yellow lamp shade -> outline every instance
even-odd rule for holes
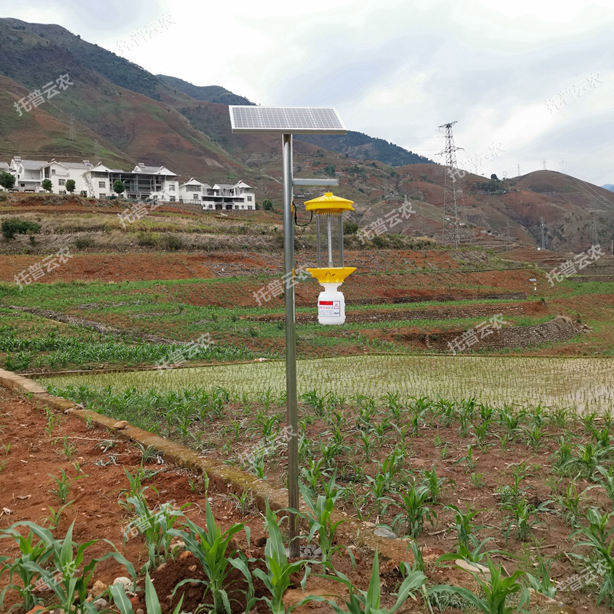
[[[340,214],[346,211],[354,211],[353,201],[336,196],[331,192],[327,192],[322,196],[318,197],[305,202],[305,207],[307,211],[312,211],[316,214]]]

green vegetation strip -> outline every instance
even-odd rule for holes
[[[424,396],[457,400],[473,398],[485,403],[517,405],[540,405],[544,407],[567,408],[579,411],[605,411],[611,408],[614,397],[614,362],[609,358],[555,358],[447,356],[362,356],[298,361],[298,394],[316,390],[321,394],[330,393],[347,396],[360,394],[379,397],[388,393],[398,393],[405,397]],[[135,393],[170,393],[179,394],[214,391],[223,388],[233,394],[253,399],[269,393],[277,397],[285,391],[285,368],[282,360],[259,363],[205,367],[173,370],[56,377],[45,379],[45,384],[63,390],[84,386],[91,390],[112,390],[114,394],[122,394],[129,390]]]

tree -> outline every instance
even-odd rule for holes
[[[45,190],[49,192],[52,192],[53,187],[50,179],[44,179],[42,182],[41,187]]]
[[[264,210],[271,210],[273,209],[273,205],[271,200],[270,199],[266,199],[262,201],[262,206]]]
[[[113,190],[119,195],[121,195],[125,190],[125,185],[123,181],[119,179],[116,179],[113,184]]]
[[[5,189],[9,190],[13,188],[15,184],[15,176],[3,170],[0,174],[0,186],[4,187]]]
[[[496,174],[492,173],[490,179],[494,182],[498,182],[499,180]]]
[[[68,191],[71,195],[74,192],[76,185],[74,180],[72,179],[68,179],[65,185],[67,193]]]
[[[334,166],[330,164],[328,165],[326,165],[323,170],[324,170],[325,174],[326,174],[332,177],[333,176],[335,175],[336,171],[335,166]]]

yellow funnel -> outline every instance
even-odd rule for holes
[[[328,268],[307,268],[307,270],[320,284],[329,283],[343,283],[345,279],[355,271],[357,267],[330,267]]]

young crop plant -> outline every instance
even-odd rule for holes
[[[602,486],[609,498],[614,506],[614,467],[610,467],[609,470],[602,466],[597,467],[597,472],[603,477],[597,479],[598,484]]]
[[[485,452],[488,446],[493,444],[487,444],[487,439],[492,427],[492,423],[489,419],[478,424],[474,424],[473,427],[474,432],[477,442],[478,446],[482,452]]]
[[[67,436],[63,437],[63,452],[67,460],[70,460],[72,456],[76,450],[76,446],[74,444],[70,444],[67,437],[65,437]]]
[[[52,590],[53,597],[49,606],[58,608],[67,614],[79,614],[96,612],[92,602],[87,601],[88,594],[97,566],[107,559],[112,558],[127,569],[135,582],[136,576],[133,565],[122,555],[118,552],[109,540],[103,541],[115,549],[99,558],[86,558],[85,551],[97,541],[92,540],[79,545],[72,540],[74,522],[69,528],[64,538],[60,540],[55,539],[49,530],[29,521],[22,521],[15,524],[4,532],[18,541],[22,538],[16,528],[25,527],[39,539],[44,555],[30,559],[23,563],[33,575],[32,579],[39,578]]]
[[[148,560],[145,566],[147,570],[152,569],[172,556],[171,541],[171,531],[177,522],[185,517],[181,510],[174,509],[171,503],[164,503],[154,510],[150,509],[143,493],[145,489],[126,497],[124,506],[135,514],[135,518],[128,524],[124,532],[124,541],[133,533],[140,533],[143,537],[146,545]]]
[[[523,575],[523,571],[517,571],[508,577],[504,576],[502,568],[494,564],[488,559],[489,574],[483,574],[472,573],[483,594],[479,595],[463,587],[441,585],[430,588],[429,593],[438,597],[448,595],[460,596],[472,610],[485,614],[510,614],[515,611],[525,611],[530,599],[530,595],[527,589],[520,584],[519,580]],[[509,603],[513,597],[519,603],[513,608]]]
[[[585,478],[592,479],[602,458],[606,456],[608,451],[600,448],[591,443],[579,444],[576,447],[576,455],[571,457],[560,469],[570,471],[570,474]]]
[[[65,470],[62,468],[60,477],[56,477],[50,474],[50,477],[52,477],[56,484],[56,488],[49,491],[54,495],[55,495],[61,504],[65,504],[68,493],[70,489],[70,480],[67,475]]]
[[[470,539],[476,529],[478,530],[482,527],[474,527],[473,520],[480,513],[476,510],[467,509],[464,513],[459,507],[453,505],[448,505],[447,508],[455,513],[454,522],[457,533],[459,544],[468,548]]]
[[[538,452],[541,446],[542,441],[544,436],[544,432],[541,424],[534,423],[528,427],[524,429],[525,436],[528,444],[534,452]]]
[[[405,493],[401,495],[401,500],[397,502],[402,511],[396,515],[393,521],[393,526],[405,526],[405,534],[414,538],[419,537],[422,531],[424,523],[427,519],[433,525],[437,516],[436,512],[430,509],[427,504],[430,497],[428,488],[415,484],[410,485]]]
[[[394,421],[399,422],[401,418],[401,414],[402,408],[399,398],[399,392],[388,392],[385,396],[387,403],[389,412]]]
[[[473,472],[477,465],[473,455],[473,451],[474,449],[472,445],[467,445],[467,451],[465,455],[460,457],[454,464],[458,464],[464,462],[466,466],[465,471],[467,473]]]
[[[335,504],[341,493],[336,487],[334,475],[327,486],[327,491],[325,495],[315,495],[305,484],[300,484],[300,491],[307,509],[306,515],[309,525],[308,541],[312,541],[316,533],[318,534],[319,546],[322,553],[322,563],[325,567],[332,568],[331,556],[339,548],[334,545],[337,528],[343,521],[332,521],[332,515]]]
[[[556,499],[561,508],[562,515],[566,523],[575,529],[579,526],[578,522],[581,515],[580,510],[580,495],[577,491],[577,488],[575,480],[571,480],[565,489],[564,494],[558,496]]]
[[[30,610],[43,601],[36,595],[30,590],[41,577],[35,565],[44,567],[52,552],[41,540],[35,541],[35,534],[31,530],[24,536],[13,527],[0,532],[0,539],[11,538],[18,544],[20,556],[13,559],[6,556],[0,557],[0,577],[8,572],[8,583],[0,594],[0,608],[4,610],[4,602],[7,592],[15,590],[22,601],[20,605],[26,610]],[[20,579],[20,584],[13,581],[16,577]]]
[[[133,605],[126,594],[125,588],[123,584],[118,584],[109,586],[109,590],[116,606],[121,614],[134,614]],[[163,611],[159,599],[152,581],[148,572],[145,578],[145,597],[147,614],[162,614]],[[183,596],[182,596],[172,614],[180,614],[183,601]]]
[[[572,453],[572,446],[562,435],[559,439],[559,446],[557,451],[555,452],[553,466],[555,471],[561,475],[571,475],[570,462],[573,456]]]
[[[525,572],[525,578],[532,589],[536,592],[542,594],[551,599],[555,598],[557,592],[557,588],[551,577],[551,561],[545,561],[542,557],[538,555],[537,568],[537,575],[534,575],[529,572]]]
[[[474,510],[468,509],[464,512],[455,505],[445,506],[455,513],[454,523],[458,538],[458,544],[456,552],[448,553],[439,557],[438,561],[447,561],[461,559],[471,562],[479,563],[488,557],[498,553],[498,550],[485,550],[485,545],[493,539],[489,537],[481,540],[474,534],[483,527],[474,525],[473,521],[479,512]]]
[[[74,503],[74,500],[66,503],[57,509],[49,505],[50,514],[47,520],[51,529],[52,530],[56,530],[59,524],[61,517],[63,513],[68,507]]]
[[[550,501],[544,502],[537,506],[527,502],[524,498],[519,501],[506,507],[511,513],[505,521],[506,525],[504,532],[506,540],[512,532],[519,541],[527,541],[532,534],[534,529],[541,521],[538,514],[552,511],[548,506]]]
[[[446,480],[437,476],[436,469],[434,465],[431,470],[424,470],[422,473],[424,485],[428,488],[429,492],[430,500],[433,504],[439,503],[443,486]]]
[[[595,507],[590,507],[587,513],[588,526],[582,526],[572,534],[572,538],[580,537],[574,547],[581,547],[587,549],[589,554],[571,553],[575,558],[579,560],[587,567],[591,567],[601,572],[599,579],[601,583],[598,595],[598,604],[605,602],[609,608],[614,609],[614,528],[611,521],[614,517],[614,511],[606,513]]]
[[[178,538],[183,541],[187,550],[198,560],[207,580],[187,578],[175,586],[174,593],[186,584],[199,583],[204,585],[205,589],[203,596],[211,595],[213,603],[212,610],[215,614],[230,614],[232,611],[230,598],[224,586],[232,567],[240,571],[248,585],[247,601],[251,602],[253,598],[253,592],[252,579],[249,570],[246,557],[237,550],[232,548],[232,539],[238,532],[242,531],[246,533],[248,545],[250,540],[249,528],[241,523],[236,523],[223,532],[216,522],[208,500],[206,506],[206,529],[200,527],[187,518],[183,518],[183,528],[169,528],[169,536]]]
[[[349,578],[339,571],[335,571],[336,576],[330,576],[330,578],[339,582],[349,591],[344,604],[341,608],[335,600],[318,596],[310,597],[312,601],[325,602],[331,606],[336,614],[392,614],[398,611],[409,598],[415,599],[414,593],[423,587],[426,582],[426,577],[422,571],[404,569],[405,577],[399,588],[394,605],[390,608],[382,607],[381,598],[379,563],[378,552],[376,551],[374,559],[370,581],[367,592],[356,587]]]
[[[260,598],[269,608],[272,614],[288,614],[295,606],[286,606],[283,601],[283,597],[286,591],[290,586],[293,576],[301,571],[305,570],[301,584],[303,590],[308,576],[309,565],[319,564],[315,561],[302,559],[292,563],[288,560],[278,520],[275,514],[270,508],[267,501],[265,522],[269,535],[265,548],[265,555],[266,571],[258,568],[254,570],[253,575],[263,583],[270,596],[264,596]],[[248,600],[248,611],[253,604],[255,598]],[[304,601],[296,605],[301,605]]]

